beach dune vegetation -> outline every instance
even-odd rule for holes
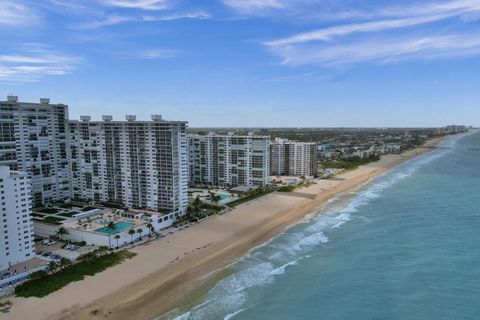
[[[64,287],[72,282],[84,280],[85,276],[92,276],[107,269],[108,268],[121,263],[126,259],[132,258],[135,254],[125,250],[105,253],[102,251],[103,255],[99,255],[93,251],[92,255],[80,262],[72,265],[65,263],[63,268],[60,271],[49,274],[45,272],[39,272],[32,276],[30,280],[16,287],[15,292],[16,296],[21,297],[34,297],[41,298]]]

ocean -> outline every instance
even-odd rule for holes
[[[267,243],[257,248],[231,266],[232,273],[214,286],[197,306],[168,317],[176,320],[200,319],[250,320],[255,319],[273,320],[288,319],[368,320],[377,319],[480,319],[480,150],[480,131],[449,138],[441,144],[441,148],[399,166],[358,189],[331,200],[320,212],[313,212],[302,222],[293,226]]]

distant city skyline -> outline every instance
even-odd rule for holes
[[[98,121],[105,114],[113,115],[115,119],[123,120],[126,114],[136,114],[139,119],[150,119],[150,114],[162,114],[167,120],[187,120],[190,127],[442,127],[451,123],[480,126],[480,109],[478,105],[478,76],[480,69],[480,2],[476,0],[424,1],[404,1],[304,0],[216,0],[200,2],[191,0],[43,0],[4,0],[0,9],[0,39],[4,45],[0,51],[0,100],[5,100],[8,94],[18,95],[20,101],[38,102],[39,98],[50,97],[53,103],[69,104],[69,119],[79,119],[80,115],[90,115]]]

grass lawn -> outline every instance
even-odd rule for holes
[[[84,207],[84,208],[80,210],[83,212],[89,211],[92,210],[97,209],[97,207],[93,207],[87,206],[88,207]]]
[[[118,252],[102,256],[90,261],[83,261],[73,265],[51,275],[47,275],[43,278],[30,280],[22,284],[15,288],[15,295],[21,297],[36,297],[40,298],[45,296],[62,288],[72,282],[84,280],[85,276],[92,276],[122,262],[135,256],[137,254],[124,250]]]
[[[309,181],[305,181],[307,182],[302,182],[297,185],[292,185],[280,187],[278,191],[281,192],[292,192],[297,189],[305,188],[316,184],[315,182]]]
[[[79,212],[73,211],[71,212],[66,212],[59,214],[62,216],[67,217],[71,217]]]
[[[58,209],[52,208],[43,208],[41,209],[35,210],[35,211],[43,213],[52,214],[58,213],[59,211]]]
[[[44,216],[46,215],[35,212],[33,212],[32,215],[34,217],[39,217],[41,218],[46,217]]]
[[[65,209],[69,209],[75,207],[77,207],[77,205],[70,203],[65,203],[57,206]]]
[[[278,191],[281,192],[291,192],[295,190],[296,186],[291,185],[289,186],[284,186],[279,188]]]
[[[47,223],[58,225],[60,225],[62,221],[66,220],[65,219],[57,217],[49,216],[45,218],[44,219],[43,221]]]
[[[233,208],[237,206],[250,201],[256,199],[273,192],[277,189],[273,188],[269,188],[264,191],[265,192],[255,194],[250,196],[245,197],[237,200],[232,201],[226,204],[229,207]]]

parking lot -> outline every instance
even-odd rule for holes
[[[63,257],[73,261],[77,260],[80,256],[96,249],[96,246],[90,245],[81,247],[75,246],[70,245],[71,247],[66,243],[58,240],[55,244],[49,245],[43,244],[41,240],[35,244],[36,253],[40,256],[45,259],[53,260],[57,260]]]

